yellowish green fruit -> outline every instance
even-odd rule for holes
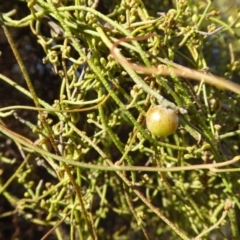
[[[171,109],[159,105],[152,108],[147,112],[146,119],[146,125],[148,130],[154,135],[164,137],[168,136],[174,133],[178,127],[179,123],[179,118],[177,113],[175,110]]]

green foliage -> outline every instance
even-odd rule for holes
[[[239,27],[239,14],[233,14],[228,22],[224,14],[224,9],[209,2],[177,0],[170,4],[166,1],[150,1],[130,0],[114,1],[110,4],[106,1],[60,1],[27,0],[16,3],[8,13],[1,14],[1,23],[28,87],[23,87],[0,72],[0,79],[24,96],[33,99],[35,107],[19,105],[0,108],[2,140],[5,145],[6,136],[15,143],[12,151],[18,152],[18,160],[10,158],[2,150],[1,157],[2,178],[0,184],[0,194],[12,205],[12,210],[0,213],[0,219],[18,214],[33,224],[51,228],[47,234],[51,233],[54,239],[192,239],[239,239],[238,227],[236,216],[239,211],[239,172],[240,110],[239,85],[231,83],[238,80],[239,71],[237,31]],[[39,95],[29,69],[20,58],[17,45],[7,29],[11,27],[28,29],[33,34],[36,48],[40,46],[44,52],[43,64],[52,67],[47,69],[57,75],[61,85],[56,91],[58,95],[53,103],[45,101]],[[145,125],[146,112],[153,106],[159,104],[179,112],[180,126],[174,134],[168,137],[158,138],[149,133]],[[34,112],[34,118],[19,119],[27,129],[26,134],[19,135],[17,131],[8,129],[7,119],[12,117],[17,109]],[[26,16],[18,15],[13,9],[23,5],[27,8]],[[186,75],[181,65],[189,69],[195,69],[191,81],[191,74]],[[203,79],[201,72],[211,79],[211,73],[223,78],[213,77],[213,82]],[[3,169],[14,165],[9,174]],[[22,190],[14,193],[13,186]],[[163,74],[159,74],[158,69],[163,69]],[[170,65],[172,61],[180,65]],[[43,175],[37,176],[40,169]]]

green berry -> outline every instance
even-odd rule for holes
[[[175,110],[164,107],[159,105],[152,108],[148,111],[146,117],[146,121],[147,129],[154,135],[164,137],[168,136],[174,133],[178,127],[179,122],[179,118],[177,113]]]

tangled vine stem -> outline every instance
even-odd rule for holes
[[[58,161],[83,168],[88,168],[97,170],[110,171],[135,171],[158,172],[169,172],[188,171],[202,169],[208,169],[214,172],[217,171],[216,168],[223,167],[239,162],[240,162],[240,156],[237,156],[230,160],[225,162],[212,164],[204,164],[191,166],[173,167],[166,168],[156,167],[131,166],[120,166],[117,164],[115,165],[111,164],[112,166],[95,165],[88,163],[76,162],[70,159],[66,159],[62,157],[48,152],[42,149],[26,138],[20,135],[13,132],[0,124],[0,130],[5,134],[21,144],[45,156],[47,156]],[[105,158],[108,157],[95,145],[96,150]],[[86,139],[91,143],[94,147],[94,144],[91,139]],[[76,129],[81,136],[83,134]],[[72,128],[75,128],[75,126],[71,125]],[[108,161],[110,159],[105,159]]]
[[[158,36],[155,34],[150,34],[141,37],[127,38],[122,38],[114,43],[111,49],[111,53],[116,60],[121,64],[128,67],[133,69],[143,74],[148,74],[166,76],[170,76],[174,74],[180,77],[192,79],[198,81],[202,81],[212,85],[220,89],[225,90],[229,90],[238,94],[240,94],[240,85],[231,81],[222,78],[198,71],[185,67],[163,58],[158,57],[159,61],[167,65],[160,65],[157,67],[151,67],[141,66],[130,62],[120,54],[117,48],[120,43],[130,41],[134,41],[132,40],[139,41],[144,40],[151,37]],[[144,84],[140,82],[141,83],[137,83],[144,88],[150,94],[157,98],[160,104],[168,107],[168,106],[172,107],[172,103],[170,103],[165,99],[153,91],[150,91]],[[183,109],[178,110],[183,114],[187,113],[187,111]]]

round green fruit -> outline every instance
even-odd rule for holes
[[[154,135],[164,137],[168,136],[174,133],[178,127],[179,123],[179,118],[177,113],[175,110],[164,107],[159,105],[152,108],[147,112],[146,119],[146,125],[148,130]]]

